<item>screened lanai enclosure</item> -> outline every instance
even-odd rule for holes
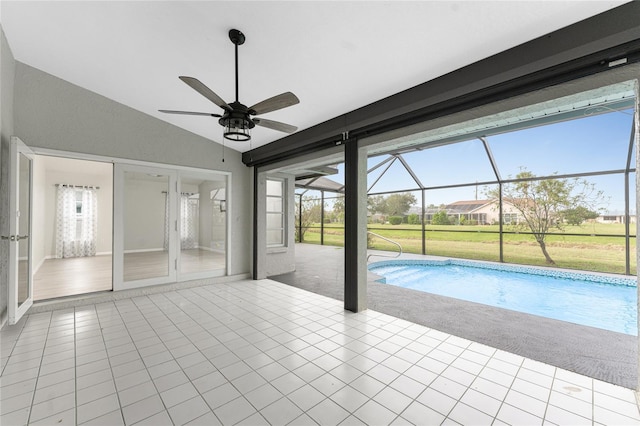
[[[410,253],[531,265],[548,266],[632,275],[636,275],[636,128],[636,82],[631,80],[483,117],[475,118],[428,130],[385,135],[372,142],[368,152],[367,189],[367,213],[368,247],[372,249]],[[296,179],[295,242],[344,246],[344,164],[331,155],[311,173],[298,175]]]

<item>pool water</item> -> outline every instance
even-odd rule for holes
[[[477,267],[484,264],[464,261],[458,262],[453,260],[444,262],[432,261],[389,261],[373,263],[368,269],[384,278],[387,284],[393,285],[502,308],[637,336],[637,290],[634,278],[610,278],[602,276],[576,273],[547,274],[542,268],[533,273],[520,272],[519,269],[531,272],[536,268],[521,268],[496,265]]]

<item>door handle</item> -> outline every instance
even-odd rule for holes
[[[28,239],[29,237],[29,235],[22,235],[24,236],[19,235],[15,236],[16,235],[12,235],[10,236],[1,236],[0,238],[3,240],[15,241],[19,241],[22,239]]]

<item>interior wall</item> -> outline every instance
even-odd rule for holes
[[[125,233],[124,252],[159,251],[164,250],[164,239],[167,181],[156,181],[137,179],[126,179],[125,184],[125,195],[124,204],[125,208],[124,229]]]
[[[217,190],[225,187],[226,183],[222,181],[204,181],[199,186],[199,246],[204,249],[222,253],[225,249],[226,241],[226,227],[225,218],[226,212],[220,211],[220,207],[211,199],[211,194]]]
[[[16,63],[1,25],[0,26],[0,235],[9,235],[9,222],[8,218],[9,194],[8,182],[9,172],[8,168],[9,162],[9,150],[10,138],[14,133],[14,92]],[[0,326],[4,324],[7,318],[7,307],[9,272],[8,256],[9,252],[9,241],[0,239]]]
[[[14,120],[15,132],[25,143],[31,147],[190,167],[228,172],[232,172],[233,217],[229,218],[231,229],[231,259],[228,273],[232,275],[246,273],[250,271],[251,233],[251,190],[250,169],[241,162],[241,154],[227,147],[225,154],[225,162],[221,162],[222,146],[211,141],[130,108],[29,66],[16,61]]]

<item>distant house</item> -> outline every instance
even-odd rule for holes
[[[626,223],[626,216],[624,212],[618,211],[609,211],[611,212],[606,212],[598,216],[594,221],[598,223],[609,224],[622,224]],[[634,212],[629,215],[629,223],[633,224],[636,223],[636,216]]]
[[[461,223],[485,225],[499,223],[499,215],[498,200],[492,199],[490,200],[464,200],[437,207],[430,207],[425,210],[425,219],[426,223],[431,223],[434,215],[439,212],[445,211],[449,220],[452,224],[459,224]],[[513,224],[518,223],[521,218],[517,210],[512,204],[503,199],[503,207],[502,211],[504,224]]]

